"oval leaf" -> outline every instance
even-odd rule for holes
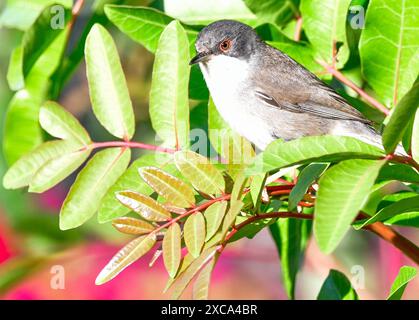
[[[87,159],[90,154],[91,150],[86,149],[84,150],[79,150],[68,154],[64,154],[58,157],[52,159],[46,162],[36,173],[31,180],[29,187],[29,192],[34,192],[41,193],[51,188],[63,180],[72,173]]]
[[[135,160],[111,188],[107,192],[102,201],[98,214],[98,219],[99,223],[103,223],[108,222],[115,218],[122,216],[128,213],[130,209],[121,204],[115,196],[115,193],[124,190],[134,190],[142,194],[149,195],[154,192],[150,186],[138,177],[138,169],[144,166],[155,165],[163,167],[168,171],[169,168],[175,172],[176,168],[172,162],[172,156],[164,153],[153,153],[151,154],[146,154]]]
[[[163,144],[171,147],[182,148],[189,145],[189,106],[188,95],[189,73],[189,60],[188,41],[185,31],[178,21],[172,21],[165,29],[161,35],[155,57],[153,68],[152,83],[150,93],[150,104],[149,108],[151,123],[158,136],[163,140]]]
[[[319,190],[317,196],[314,217],[314,233],[320,249],[325,253],[330,253],[336,248],[348,230],[353,220],[366,202],[381,167],[385,164],[385,160],[380,161],[355,159],[344,161],[334,166],[323,175],[319,182]]]
[[[39,116],[39,120],[41,127],[51,135],[58,138],[75,141],[77,143],[81,146],[89,144],[91,141],[89,136],[87,132],[84,128],[74,116],[57,103],[52,101],[48,101],[41,107]]]
[[[302,0],[300,8],[303,18],[304,30],[318,57],[328,64],[332,65],[334,61],[334,50],[339,42],[341,45],[337,53],[337,60],[339,69],[345,64],[349,57],[349,50],[346,38],[346,26],[345,22],[351,0],[324,0],[322,1]]]
[[[328,162],[342,160],[352,158],[368,158],[372,159],[382,157],[385,152],[374,146],[370,145],[351,137],[341,136],[309,136],[286,142],[279,140],[272,142],[265,150],[265,151],[257,156],[253,165],[247,170],[248,174],[254,174],[271,171],[281,168],[299,164],[315,162]]]
[[[167,230],[162,243],[164,264],[171,278],[175,277],[180,264],[181,258],[181,230],[179,224],[174,223]]]
[[[403,213],[415,212],[419,212],[419,196],[414,197],[410,197],[405,199],[402,199],[385,207],[377,212],[376,214],[369,218],[365,220],[361,221],[357,221],[354,226],[357,230],[362,228],[367,225],[369,225],[378,221],[384,221],[388,219],[392,218]]]
[[[109,148],[96,153],[83,169],[79,173],[64,202],[60,212],[60,229],[64,230],[78,227],[88,220],[99,208],[100,202],[107,191],[116,181],[119,177],[126,169],[130,160],[130,149],[120,148]]]
[[[154,234],[150,234],[152,235],[142,236],[130,242],[117,253],[102,270],[96,279],[95,284],[98,285],[104,284],[112,279],[125,269],[127,267],[148,252],[154,245],[156,241]]]
[[[70,142],[61,140],[57,140],[44,143],[32,151],[21,158],[10,167],[3,178],[3,184],[6,189],[17,189],[29,185],[37,171],[50,160],[60,158],[63,154],[66,155],[78,150],[79,147]]]
[[[205,220],[201,212],[197,212],[188,217],[185,223],[184,228],[184,238],[186,246],[188,250],[193,257],[198,257],[201,252],[205,239]]]
[[[139,173],[146,183],[149,185],[170,204],[183,208],[192,207],[195,203],[194,192],[192,188],[188,185],[179,179],[169,174],[158,168],[154,167],[144,167],[139,169]]]
[[[95,24],[90,31],[87,37],[85,47],[86,67],[90,96],[93,110],[100,123],[113,135],[119,138],[127,140],[131,139],[134,133],[135,125],[133,109],[123,71],[119,60],[118,53],[112,38],[108,32],[100,24]]]
[[[180,275],[173,283],[172,286],[173,290],[172,295],[172,299],[178,299],[194,277],[202,268],[204,268],[207,263],[210,263],[211,259],[216,255],[217,251],[216,247],[211,247],[204,250],[201,255],[192,262]]]
[[[218,230],[220,227],[225,214],[226,213],[227,203],[226,201],[220,201],[222,202],[217,202],[213,204],[205,210],[204,214],[206,225],[206,234],[205,241],[209,240]]]
[[[196,189],[207,194],[220,194],[224,192],[225,184],[222,174],[210,163],[207,158],[191,151],[177,151],[174,156],[175,162],[177,167],[184,177],[188,179]]]
[[[127,6],[105,5],[105,11],[106,15],[112,23],[113,23],[124,33],[153,53],[157,50],[158,42],[162,32],[168,24],[174,20],[174,19],[157,10],[150,8],[135,6]],[[189,39],[194,40],[199,32],[189,27],[185,26]]]
[[[129,191],[123,191],[116,194],[117,199],[125,206],[138,213],[144,218],[148,220],[155,221],[166,221],[171,219],[170,212],[166,210],[163,206],[152,198],[148,196],[135,192]]]
[[[417,37],[417,2],[414,0],[381,0],[379,1],[370,1],[366,15],[365,23],[365,27],[362,32],[359,45],[362,71],[369,84],[385,104],[395,106],[400,99],[409,91],[416,79],[419,72],[419,59],[417,59],[417,53],[419,49],[419,37]],[[387,22],[383,25],[383,21]]]
[[[129,234],[140,235],[149,233],[155,229],[154,226],[142,220],[130,217],[122,217],[113,220],[112,225],[119,231],[123,233]]]
[[[350,282],[344,274],[338,271],[334,270],[330,270],[329,274],[323,284],[317,297],[317,300],[358,300],[358,295],[352,287]]]

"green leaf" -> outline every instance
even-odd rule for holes
[[[350,282],[344,274],[336,270],[332,269],[323,284],[317,297],[317,300],[358,300],[358,296],[356,292],[352,287]]]
[[[275,222],[276,218],[268,218],[264,219],[260,219],[248,224],[241,228],[229,239],[228,243],[234,242],[239,240],[245,237],[249,239],[253,239],[258,233]],[[238,215],[235,221],[236,226],[237,225],[245,221],[249,218],[248,216],[244,216]]]
[[[166,199],[166,201],[172,205],[177,206],[182,208],[186,208],[191,207],[195,205],[194,191],[191,187],[181,180],[155,167],[143,167],[139,169],[139,173],[145,182],[149,185],[161,196]]]
[[[16,91],[24,88],[25,82],[23,74],[23,50],[22,46],[18,46],[11,53],[9,65],[7,73],[7,79],[10,89]]]
[[[400,99],[409,91],[416,79],[419,72],[419,59],[417,59],[417,52],[419,49],[419,39],[417,35],[418,23],[416,18],[417,4],[416,0],[405,0],[401,1],[397,0],[370,1],[366,15],[365,29],[362,31],[360,42],[360,52],[362,71],[368,83],[374,90],[385,105],[390,106],[395,106]]]
[[[15,93],[8,106],[4,127],[3,150],[8,164],[13,164],[20,158],[40,145],[43,141],[42,130],[39,125],[38,114],[42,98],[38,96],[34,92],[23,89]],[[15,142],[19,140],[19,144]]]
[[[179,22],[173,20],[164,30],[159,40],[153,67],[152,83],[150,93],[150,116],[153,127],[157,134],[163,141],[163,145],[180,148],[189,146],[189,108],[188,95],[189,73],[189,63],[188,40],[184,30]]]
[[[263,1],[257,0],[243,0],[247,6],[252,12],[256,14],[259,20],[272,23],[277,25],[282,26],[286,24],[292,19],[300,15],[298,8],[300,0],[267,0]]]
[[[121,176],[113,186],[109,189],[101,202],[101,204],[98,215],[98,219],[99,223],[103,223],[108,222],[115,218],[126,214],[131,210],[119,202],[115,196],[116,192],[123,190],[132,190],[140,193],[144,195],[149,195],[153,193],[153,189],[138,176],[138,169],[143,166],[158,165],[159,167],[163,167],[167,170],[172,157],[164,153],[154,153],[152,154],[144,155],[134,161],[126,171]]]
[[[174,19],[155,9],[137,6],[128,6],[106,5],[105,10],[106,15],[112,23],[116,25],[121,31],[129,36],[135,41],[143,45],[148,50],[153,53],[157,50],[158,42],[161,34],[168,24],[174,20]],[[198,32],[190,27],[184,25],[191,43],[197,37]]]
[[[402,164],[386,164],[381,170],[377,178],[377,182],[387,181],[394,180],[403,181],[405,182],[419,184],[419,173],[412,167],[408,165]]]
[[[257,211],[259,208],[261,203],[263,190],[264,190],[266,181],[268,176],[267,174],[259,174],[254,176],[253,176],[251,181],[250,188],[250,192],[255,212],[259,212]]]
[[[357,221],[354,225],[355,229],[359,230],[365,226],[373,223],[379,221],[384,221],[402,213],[419,211],[419,196],[415,196],[417,197],[412,197],[401,200],[387,206],[380,210],[373,216],[365,220],[361,221]]]
[[[413,159],[417,162],[419,162],[419,108],[416,112],[414,120],[414,123],[412,131],[411,145],[412,155]]]
[[[205,241],[207,241],[217,232],[220,227],[225,214],[226,213],[227,203],[226,201],[219,201],[221,202],[216,202],[210,206],[205,210],[204,214],[206,225],[206,234]]]
[[[247,171],[248,174],[255,174],[263,172],[268,172],[277,169],[294,165],[315,162],[327,162],[336,161],[353,158],[368,158],[372,159],[381,157],[385,154],[379,148],[365,143],[354,138],[341,136],[326,136],[309,136],[286,142],[279,140],[272,142],[265,150],[265,151],[257,156],[254,163]]]
[[[34,192],[41,193],[51,188],[63,180],[77,169],[81,165],[83,164],[90,154],[91,150],[87,149],[82,150],[76,150],[66,154],[62,154],[49,160],[44,164],[40,168],[34,175],[30,182],[29,187],[29,192]]]
[[[60,61],[64,47],[66,37],[66,33],[63,32],[48,46],[32,68],[25,80],[25,88],[18,91],[10,101],[6,116],[3,144],[4,152],[6,158],[9,164],[13,163],[22,156],[41,144],[43,140],[43,134],[39,122],[39,109],[45,98],[49,85],[49,77],[56,69]],[[19,141],[18,145],[15,141]]]
[[[383,132],[382,138],[383,140],[383,144],[387,153],[392,153],[396,148],[398,144],[402,139],[409,122],[412,118],[412,115],[414,115],[419,105],[419,81],[417,81],[407,94],[400,100],[391,116],[389,121]]]
[[[413,267],[408,266],[404,266],[402,267],[401,267],[397,276],[393,283],[388,298],[387,296],[387,300],[400,300],[408,283],[417,276],[417,269]]]
[[[399,214],[388,219],[383,222],[387,225],[394,225],[412,227],[419,228],[419,211],[415,211],[417,212],[407,212]]]
[[[188,265],[184,272],[181,273],[177,279],[173,282],[172,286],[173,290],[172,295],[172,299],[178,299],[194,277],[202,268],[204,268],[207,263],[210,263],[212,259],[218,250],[214,247],[206,248],[199,257],[195,259],[192,263]]]
[[[281,262],[281,266],[283,282],[287,295],[291,299],[295,298],[296,277],[299,269],[302,264],[303,254],[308,238],[305,234],[307,231],[307,224],[311,224],[312,221],[295,219],[278,219],[277,221],[269,225],[270,232],[275,242]]]
[[[191,151],[179,151],[174,154],[175,163],[178,169],[186,179],[188,179],[196,189],[207,194],[220,194],[224,192],[225,184],[222,174],[211,164],[207,158]]]
[[[95,283],[96,285],[100,285],[105,283],[109,281],[115,277],[127,267],[148,252],[154,245],[156,241],[154,234],[151,234],[146,236],[141,236],[135,239],[129,243],[118,252],[109,262],[102,270],[97,277]]]
[[[200,255],[203,245],[205,241],[205,220],[202,213],[198,212],[189,216],[185,223],[184,228],[184,238],[186,246],[189,252],[192,256],[196,258]]]
[[[164,264],[171,278],[175,277],[181,261],[181,230],[179,224],[173,223],[167,230],[164,237],[162,245],[163,252],[163,256]]]
[[[114,219],[112,222],[113,227],[119,231],[123,233],[136,235],[140,235],[149,233],[155,229],[156,228],[152,225],[142,220],[130,217],[119,217],[121,218]]]
[[[128,140],[132,138],[135,129],[135,125],[133,109],[123,71],[119,59],[117,50],[112,38],[105,28],[98,24],[95,24],[87,36],[85,49],[86,63],[86,69],[89,86],[90,97],[93,110],[100,123],[113,135],[119,138]]]
[[[81,146],[85,146],[89,144],[91,140],[87,132],[84,128],[74,116],[57,103],[52,101],[47,101],[40,109],[39,119],[41,127],[51,135],[55,137],[60,138],[66,140],[71,140],[75,142]]]
[[[309,187],[314,183],[327,168],[329,164],[321,163],[312,163],[305,167],[300,173],[298,177],[297,184],[293,188],[289,196],[288,203],[288,207],[290,211],[294,211],[297,207],[298,203],[302,200]]]
[[[227,1],[223,0],[214,0],[210,1],[202,0],[196,0],[192,1],[188,0],[179,0],[175,1],[169,0],[164,0],[164,9],[167,14],[186,23],[196,25],[206,25],[212,22],[224,19],[232,19],[244,22],[250,23],[254,21],[255,17],[244,4],[242,0],[231,0]]]
[[[6,189],[16,189],[29,185],[39,169],[49,161],[53,159],[58,159],[73,152],[77,152],[79,147],[70,142],[61,140],[57,140],[44,143],[31,152],[21,158],[11,166],[3,178],[3,184]]]
[[[381,167],[385,164],[385,160],[380,161],[355,159],[343,161],[329,169],[320,179],[319,184],[314,215],[314,234],[320,249],[325,253],[331,253],[338,245],[348,230],[352,222],[368,199],[372,187]]]
[[[155,221],[166,221],[171,219],[170,212],[165,209],[162,205],[152,198],[148,196],[135,192],[131,191],[121,191],[116,194],[117,199],[124,205],[133,211],[139,214],[144,218],[148,220]]]
[[[96,153],[83,169],[79,173],[64,202],[60,212],[60,229],[65,230],[77,227],[81,225],[89,219],[99,208],[101,200],[108,190],[117,180],[126,169],[130,160],[130,149],[120,148],[109,148]]]
[[[321,2],[308,0],[301,0],[300,8],[303,18],[304,30],[314,49],[318,58],[331,65],[333,64],[333,54],[334,48],[339,48],[337,56],[337,67],[341,69],[349,57],[349,50],[346,38],[346,27],[345,23],[349,5],[351,0],[326,0]]]
[[[20,30],[25,30],[29,28],[35,21],[43,10],[45,8],[53,4],[57,4],[65,6],[67,8],[72,8],[73,0],[33,0],[29,1],[25,0],[8,0],[5,9],[1,12],[0,19],[0,27],[2,26],[10,28],[16,28]]]
[[[31,27],[25,33],[22,40],[22,66],[25,79],[31,70],[35,65],[37,61],[45,51],[54,41],[58,37],[63,33],[67,33],[66,28],[52,28],[53,18],[51,7],[46,7]],[[64,22],[70,20],[70,10],[64,10],[62,18]]]
[[[230,202],[230,206],[224,218],[221,230],[221,239],[224,239],[228,232],[230,228],[234,223],[244,204],[241,200],[235,200]]]

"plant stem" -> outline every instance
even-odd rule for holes
[[[303,20],[302,16],[298,16],[296,19],[296,24],[294,34],[294,40],[296,41],[300,41],[301,37],[302,26]]]
[[[384,240],[390,243],[401,251],[407,256],[412,259],[415,263],[419,265],[419,248],[412,242],[406,238],[401,235],[393,229],[387,226],[380,222],[376,222],[372,224],[365,226],[364,229],[368,230],[374,233]]]
[[[369,103],[377,109],[382,112],[386,115],[389,115],[389,110],[383,105],[375,99],[369,95],[362,89],[357,86],[357,85],[347,78],[339,71],[335,68],[320,60],[315,60],[322,66],[323,66],[326,71],[332,75],[337,79],[352,89],[356,92]]]
[[[419,164],[410,156],[402,156],[391,154],[388,155],[384,157],[384,158],[390,161],[396,162],[399,163],[411,165],[419,171]]]
[[[68,28],[69,28],[66,41],[66,47],[67,47],[73,28],[78,17],[84,4],[84,0],[77,0],[74,4],[72,8],[72,16],[70,21],[69,22]]]
[[[166,223],[160,226],[151,232],[155,234],[162,230],[162,229],[167,228],[174,223],[189,215],[194,213],[205,209],[211,205],[217,202],[230,199],[231,195],[230,194],[226,194],[224,195],[214,199],[212,199],[200,205],[196,206],[184,213],[172,219]]]
[[[156,151],[160,152],[173,154],[176,150],[168,148],[138,142],[128,141],[110,141],[106,142],[94,142],[91,144],[83,148],[83,150],[107,147],[120,147],[133,148],[137,148]]]
[[[419,248],[413,243],[398,233],[393,229],[391,227],[387,226],[380,222],[376,222],[363,228],[363,229],[371,231],[394,246],[419,265]],[[234,226],[221,245],[219,252],[221,252],[232,237],[241,229],[247,225],[261,219],[272,218],[286,218],[309,219],[314,219],[314,214],[307,214],[288,212],[273,212],[266,214],[261,214],[253,216],[236,226]],[[365,219],[365,215],[361,212],[355,220]]]

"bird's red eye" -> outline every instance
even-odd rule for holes
[[[230,39],[226,39],[222,41],[219,45],[220,50],[223,52],[227,52],[231,47],[231,45],[232,43]]]

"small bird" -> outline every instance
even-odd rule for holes
[[[220,20],[205,27],[199,34],[195,44],[197,55],[190,61],[191,65],[198,63],[217,109],[226,122],[239,134],[255,144],[260,150],[264,150],[269,143],[279,138],[288,141],[305,136],[334,135],[355,137],[365,142],[382,147],[381,137],[374,129],[371,122],[352,106],[341,96],[304,67],[282,52],[266,44],[249,25],[230,20]]]

